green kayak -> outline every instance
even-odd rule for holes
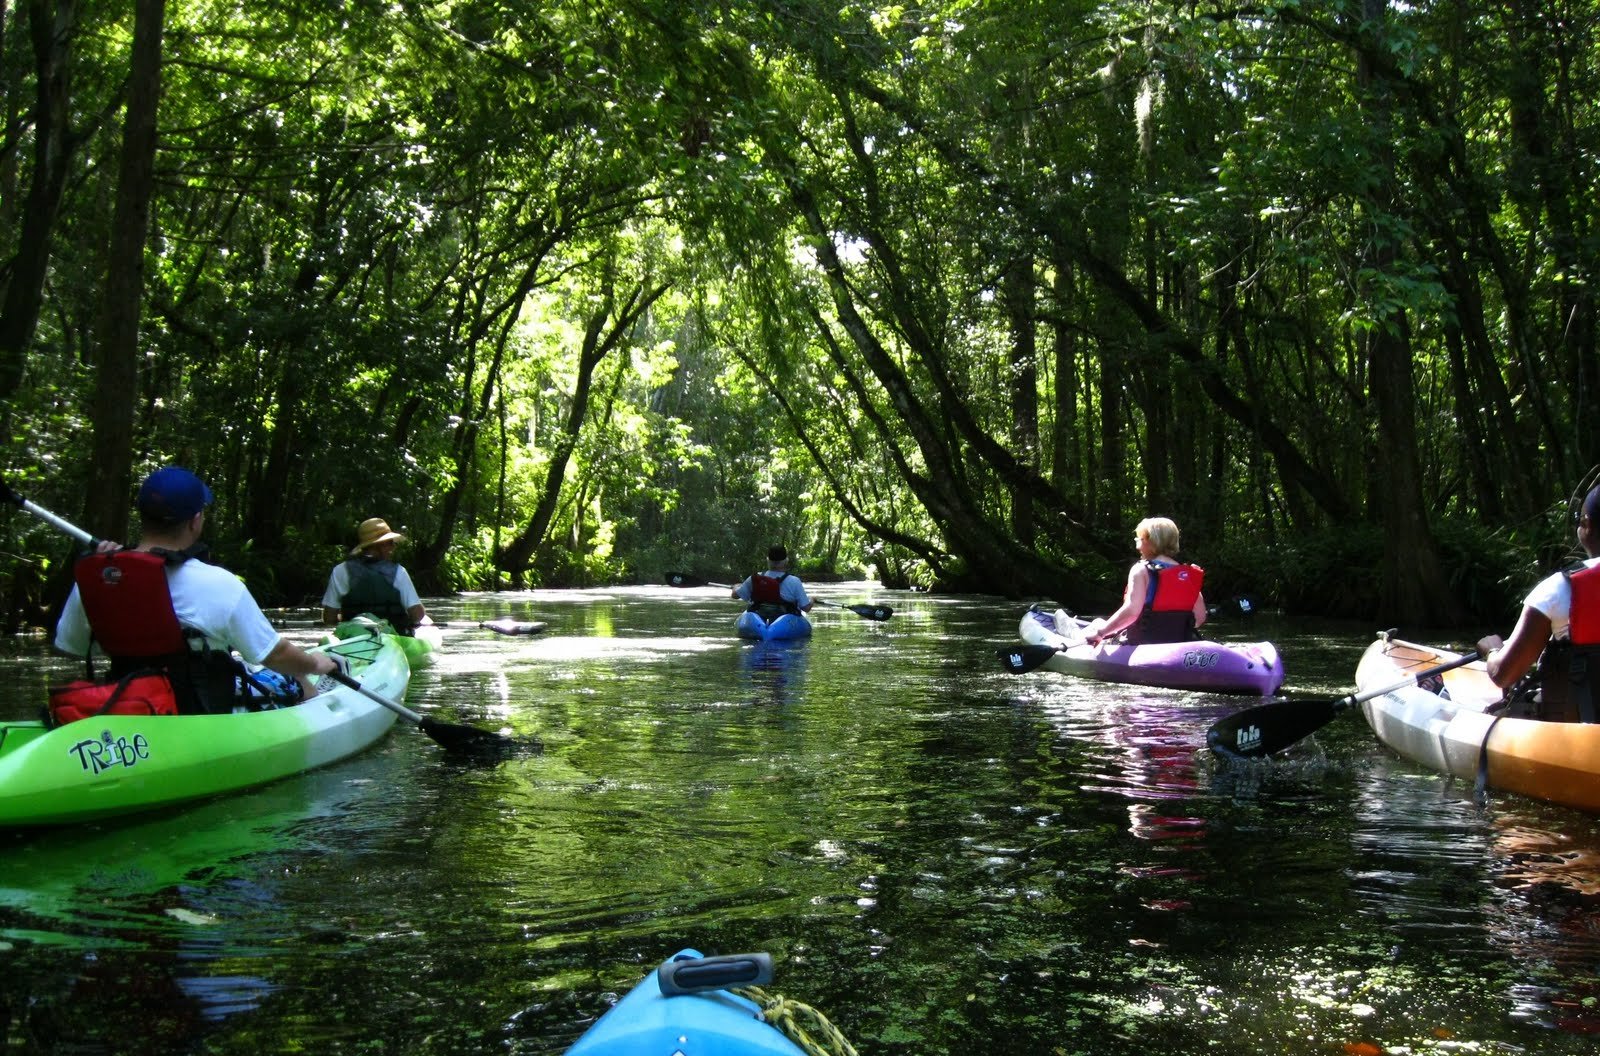
[[[443,630],[436,624],[428,622],[414,628],[412,634],[398,637],[398,641],[412,667],[431,662],[432,654],[443,645]],[[363,613],[338,624],[332,633],[324,639],[324,643],[339,639],[351,638],[367,633],[394,634],[394,628],[388,621],[374,615]]]
[[[0,829],[69,823],[143,810],[235,791],[322,766],[362,751],[384,735],[396,720],[396,713],[349,687],[337,686],[293,707],[220,715],[97,716],[50,729],[40,721],[0,722]],[[352,675],[366,688],[394,700],[404,697],[411,669],[398,637],[365,635],[330,646],[350,657]]]

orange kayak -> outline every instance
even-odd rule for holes
[[[1501,690],[1490,681],[1482,660],[1362,702],[1362,711],[1380,741],[1396,753],[1433,769],[1474,783],[1483,765],[1488,789],[1513,793],[1600,814],[1600,725],[1497,716],[1487,710],[1501,700]],[[1439,665],[1463,654],[1380,636],[1363,654],[1355,677],[1361,689],[1392,683],[1419,669]]]

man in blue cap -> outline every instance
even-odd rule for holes
[[[184,710],[226,711],[243,704],[234,649],[247,661],[299,679],[304,697],[316,694],[309,678],[342,669],[332,653],[308,653],[286,640],[273,628],[240,578],[226,570],[193,557],[213,493],[196,475],[183,467],[169,466],[153,471],[140,486],[136,502],[140,521],[140,542],[133,548],[104,551],[81,559],[75,569],[76,582],[57,625],[55,647],[71,655],[88,656],[92,640],[111,659],[113,676],[152,666],[168,673]]]

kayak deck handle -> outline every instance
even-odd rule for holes
[[[676,958],[661,964],[657,973],[659,987],[663,996],[674,996],[735,987],[769,984],[773,977],[773,960],[769,953],[750,953],[707,957]]]

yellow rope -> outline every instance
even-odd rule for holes
[[[810,1056],[859,1056],[856,1049],[823,1014],[810,1006],[778,995],[770,995],[759,986],[740,987],[736,992],[747,996],[761,1007],[764,1019],[791,1039]],[[813,1036],[813,1032],[822,1038],[820,1042]]]

